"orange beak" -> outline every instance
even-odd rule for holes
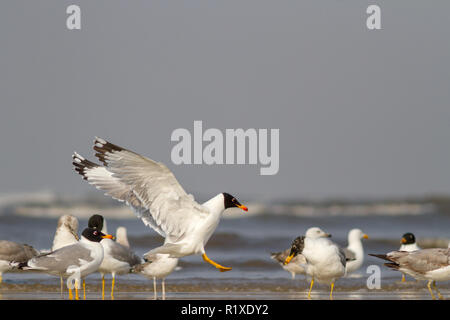
[[[108,234],[108,235],[101,236],[103,237],[101,238],[105,238],[114,240],[116,238],[114,236]]]
[[[284,262],[284,265],[286,265],[291,261],[294,256],[294,253],[292,253],[292,254],[288,256]]]
[[[237,205],[237,207],[247,212],[248,210],[248,208],[246,206],[242,205]]]
[[[402,245],[403,244],[407,242],[405,238],[402,238],[401,241]]]
[[[365,239],[369,239],[369,236],[366,234],[364,234],[363,237]]]

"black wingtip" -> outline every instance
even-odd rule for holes
[[[106,166],[107,166],[106,155],[107,153],[118,152],[125,150],[125,149],[119,146],[113,144],[103,139],[96,137],[94,141],[94,144],[93,149],[96,151],[95,156]]]
[[[26,262],[22,262],[17,264],[15,264],[15,267],[21,270],[22,270],[26,267],[28,266],[27,261]]]
[[[367,255],[372,256],[385,260],[390,261],[390,260],[387,256],[386,254],[370,254],[370,253]]]
[[[398,270],[400,266],[398,265],[400,264],[392,263],[385,263],[384,265],[392,269]]]
[[[74,169],[76,171],[82,176],[84,180],[87,180],[86,171],[86,169],[90,169],[94,168],[99,167],[99,165],[90,161],[86,159],[77,153],[75,151],[72,156]]]

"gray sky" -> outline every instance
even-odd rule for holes
[[[71,155],[74,150],[93,159],[92,142],[95,135],[168,164],[188,192],[210,195],[225,191],[236,195],[258,197],[263,199],[296,197],[361,196],[370,197],[450,193],[450,82],[449,1],[270,1],[258,0],[196,1],[4,1],[0,6],[0,144],[1,148],[0,192],[36,191],[45,188],[66,193],[81,194],[98,191],[84,183],[72,170]],[[280,128],[280,172],[274,176],[259,176],[259,166],[175,165],[170,162],[171,132],[177,128],[193,129],[193,120],[203,120],[204,128]],[[66,30],[66,6],[77,3],[82,9],[82,29],[77,31]],[[370,31],[365,26],[367,5],[376,3],[381,6],[382,30]]]

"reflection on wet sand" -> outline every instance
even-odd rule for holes
[[[240,282],[230,281],[210,281],[204,279],[194,285],[187,283],[177,283],[169,280],[167,286],[166,299],[200,299],[204,300],[215,299],[239,299],[246,300],[258,299],[307,300],[308,289],[306,285],[295,283],[278,285],[255,281]],[[334,300],[360,300],[383,299],[394,300],[411,299],[415,300],[430,299],[428,292],[419,282],[410,282],[404,285],[388,284],[380,289],[372,290],[359,286],[347,286],[339,288],[334,294]],[[59,286],[49,281],[37,282],[29,280],[25,282],[6,281],[0,287],[0,299],[5,300],[37,299],[52,300],[61,299]],[[130,300],[154,300],[152,285],[129,279],[117,285],[118,289],[115,299]],[[101,282],[90,279],[86,294],[86,299],[102,299],[101,292]],[[319,290],[312,293],[312,300],[329,300],[328,292],[319,286]],[[442,283],[441,292],[445,297],[450,297],[450,283]],[[62,299],[68,299],[67,294]]]

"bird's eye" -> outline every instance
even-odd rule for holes
[[[97,233],[99,232],[95,231],[93,233],[95,236],[99,234]]]
[[[232,202],[236,202],[236,199],[234,198],[233,197]]]

